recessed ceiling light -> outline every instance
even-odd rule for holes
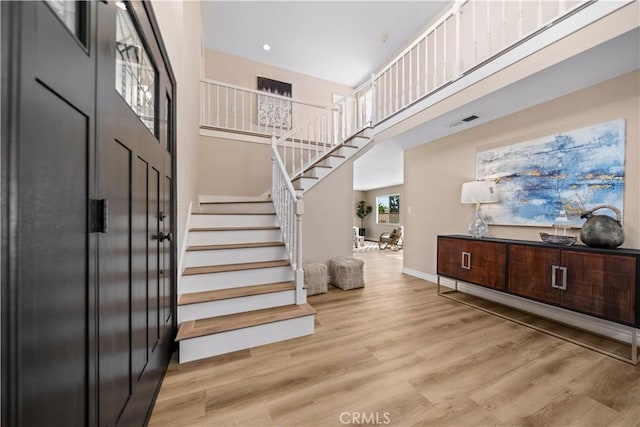
[[[264,43],[263,48],[265,51],[270,51],[271,48],[269,44],[265,44]]]

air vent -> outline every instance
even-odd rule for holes
[[[476,115],[473,115],[469,116],[460,120],[453,122],[448,125],[450,129],[451,128],[456,127],[472,121],[479,118],[480,117]]]

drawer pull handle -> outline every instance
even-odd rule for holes
[[[553,265],[552,268],[552,280],[551,287],[554,288],[562,290],[566,290],[567,288],[567,268]],[[562,272],[562,280],[560,285],[558,285],[557,278],[557,274],[558,270]]]
[[[468,252],[462,252],[462,254],[461,267],[464,269],[470,270],[471,266],[470,267],[471,258],[471,254]]]

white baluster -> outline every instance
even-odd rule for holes
[[[220,127],[220,109],[219,105],[220,93],[220,89],[219,85],[216,85],[216,126]]]
[[[429,71],[428,46],[428,35],[429,34],[425,35],[425,50],[424,54],[425,60],[425,75],[424,86],[425,92],[424,90],[425,96],[428,92],[428,75]]]
[[[435,89],[437,86],[437,63],[438,65],[437,57],[438,53],[437,44],[437,27],[435,28],[433,32],[434,38],[433,53],[434,51],[433,58],[433,88]]]
[[[443,21],[443,70],[442,77],[443,75],[443,80],[442,84],[443,84],[448,81],[447,76],[447,68],[448,64],[447,59],[447,23],[448,19],[446,17]]]
[[[456,3],[455,17],[456,21],[455,50],[454,75],[457,79],[462,73],[462,71],[461,46],[461,8],[460,1]]]

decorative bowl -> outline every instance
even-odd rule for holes
[[[576,243],[576,237],[568,235],[555,235],[542,232],[540,234],[541,240],[545,243],[555,245],[570,246]]]

